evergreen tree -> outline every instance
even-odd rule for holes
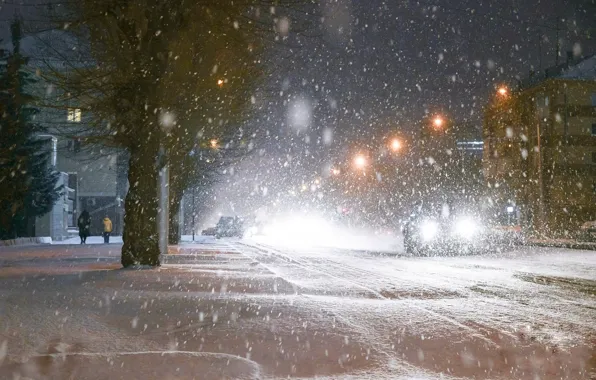
[[[0,240],[32,235],[31,222],[35,217],[48,213],[60,195],[61,189],[56,187],[59,175],[50,165],[50,152],[47,148],[47,142],[37,136],[45,130],[34,122],[35,115],[40,111],[33,106],[34,97],[27,93],[27,88],[36,82],[35,78],[25,68],[29,60],[20,53],[21,25],[18,19],[11,24],[13,51],[5,56],[0,71],[0,185],[2,190],[0,194]]]

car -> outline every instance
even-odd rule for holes
[[[202,230],[201,234],[204,236],[215,236],[217,232],[217,228],[215,227],[210,227],[203,230]]]
[[[521,226],[517,224],[512,225],[504,224],[494,224],[490,226],[489,231],[491,242],[511,246],[522,245],[525,241],[523,231]]]
[[[219,220],[216,226],[216,231],[215,235],[217,239],[224,237],[243,237],[243,223],[241,219],[237,217],[222,216]]]
[[[579,232],[579,236],[580,240],[585,241],[596,241],[596,221],[587,221],[580,226]]]
[[[487,223],[487,232],[490,237],[492,243],[497,244],[511,246],[524,244],[525,240],[524,231],[522,227],[521,218],[521,212],[518,206],[511,204],[504,205],[496,205],[483,215],[490,215],[489,219],[491,223]]]
[[[266,234],[266,230],[267,228],[264,222],[255,222],[249,224],[245,226],[244,231],[244,235],[249,237],[253,237],[265,235]]]
[[[404,222],[402,228],[405,252],[412,255],[446,254],[479,249],[485,247],[489,240],[486,233],[487,229],[472,208],[460,207],[455,207],[451,204],[441,202],[437,203],[418,203],[410,215]]]

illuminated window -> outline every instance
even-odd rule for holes
[[[81,109],[77,108],[69,108],[68,110],[67,117],[67,121],[70,122],[77,122],[75,123],[81,122]]]

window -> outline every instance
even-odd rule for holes
[[[592,136],[596,136],[596,123],[593,123],[591,127],[591,132]]]
[[[81,122],[81,109],[77,108],[69,108],[68,110],[67,117],[67,121],[70,122],[77,122],[75,123]]]

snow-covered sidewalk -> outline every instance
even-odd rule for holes
[[[316,375],[332,378],[373,368],[381,354],[356,341],[349,341],[350,327],[328,316],[320,315],[312,304],[298,294],[298,289],[232,248],[224,242],[213,242],[219,250],[202,250],[199,244],[184,245],[163,259],[163,267],[150,270],[125,270],[120,268],[119,245],[49,245],[3,251],[0,260],[0,378],[60,379],[65,378],[88,379],[263,379],[295,377],[311,378]]]
[[[52,244],[57,245],[80,245],[80,237],[76,236],[71,238],[59,241],[52,241]],[[100,244],[105,244],[102,236],[91,236],[87,238],[86,243],[91,245]],[[216,239],[211,237],[196,235],[194,241],[197,244],[208,243]],[[110,244],[123,244],[122,236],[110,236]],[[186,243],[193,243],[192,236],[190,235],[183,235],[181,238],[181,242]]]
[[[52,241],[52,245],[75,245],[80,244],[80,239],[78,236],[67,239],[59,241]],[[103,236],[89,236],[86,241],[86,244],[94,245],[99,244],[105,244]],[[123,242],[121,236],[110,236],[110,244],[122,244]]]

